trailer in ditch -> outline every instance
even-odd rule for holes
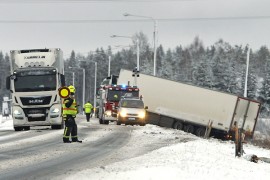
[[[231,94],[208,89],[184,83],[177,82],[140,73],[140,75],[137,79],[137,84],[140,89],[140,95],[142,95],[145,103],[148,107],[148,114],[147,119],[149,124],[154,124],[165,127],[173,128],[186,131],[187,132],[195,134],[198,136],[204,136],[207,128],[210,123],[212,123],[210,136],[221,138],[233,137],[237,123],[238,128],[242,128],[245,132],[246,136],[252,138],[258,117],[261,105],[261,103],[255,100],[238,96]],[[118,84],[125,84],[129,82],[131,86],[134,81],[133,72],[128,70],[121,69],[118,80]]]

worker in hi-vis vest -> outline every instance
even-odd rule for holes
[[[93,108],[92,104],[91,104],[89,100],[84,106],[83,109],[85,113],[87,122],[91,121],[90,120],[90,118]]]
[[[78,113],[78,110],[75,98],[75,87],[71,85],[69,87],[70,93],[69,97],[63,100],[63,110],[62,114],[65,124],[65,126],[63,138],[63,142],[66,143],[77,142],[82,143],[82,141],[78,140],[77,131],[77,125],[75,121],[75,118]],[[71,136],[71,142],[70,139],[70,134]]]

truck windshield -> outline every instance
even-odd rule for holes
[[[15,91],[18,92],[25,92],[44,91],[49,91],[56,90],[56,74],[49,74],[47,75],[34,75],[20,76],[16,76],[16,78],[14,81]]]
[[[139,100],[121,100],[121,105],[120,105],[121,107],[132,108],[144,108],[144,104],[143,101]]]
[[[122,91],[113,90],[109,90],[107,96],[107,100],[109,101],[113,101],[118,102],[120,99],[122,95]]]

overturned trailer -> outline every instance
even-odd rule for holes
[[[261,106],[260,102],[250,99],[222,92],[212,90],[191,85],[160,78],[149,75],[141,74],[137,80],[137,84],[140,89],[140,93],[143,97],[144,102],[148,107],[148,115],[147,119],[149,123],[165,127],[173,128],[196,134],[198,136],[204,136],[207,126],[211,123],[212,125],[211,136],[222,138],[233,136],[237,123],[238,128],[243,129],[247,137],[253,137],[253,135]],[[134,81],[133,72],[128,70],[121,69],[118,80],[119,84],[128,82],[132,84]]]

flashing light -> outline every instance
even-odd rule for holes
[[[128,85],[122,84],[122,88],[126,88],[127,86]]]

